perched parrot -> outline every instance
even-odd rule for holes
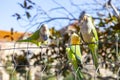
[[[97,32],[95,28],[95,25],[93,23],[92,17],[88,15],[84,12],[83,12],[80,17],[79,23],[80,29],[80,34],[83,41],[83,42],[88,43],[88,46],[91,51],[92,55],[93,61],[94,64],[96,69],[98,68],[98,55],[96,51],[97,51],[98,47],[98,37]]]
[[[56,46],[54,45],[58,46],[62,43],[59,43],[62,41],[60,41],[62,36],[61,35],[60,31],[56,30],[55,27],[53,27],[49,29],[51,36],[51,44],[49,45],[54,46]]]
[[[48,28],[47,25],[43,24],[44,25],[41,25],[40,29],[39,29],[32,34],[31,36],[26,39],[22,40],[18,40],[17,42],[30,42],[36,44],[38,46],[39,46],[43,43],[44,44],[49,44],[49,39],[50,41],[49,36],[50,38],[50,33]]]
[[[80,67],[81,63],[81,59],[82,59],[80,47],[80,37],[75,33],[73,33],[70,38],[70,45],[67,49],[66,47],[67,55],[67,56],[73,67],[76,72],[77,78],[77,80],[83,80],[84,78],[84,76],[80,69],[81,69],[81,65]]]

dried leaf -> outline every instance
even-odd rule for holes
[[[20,14],[16,13],[15,14],[11,16],[16,17],[17,17],[17,20],[21,19],[21,18]]]
[[[120,30],[120,23],[119,23],[114,26],[112,26],[112,29],[115,30]]]
[[[28,12],[26,12],[26,15],[28,19],[31,17],[30,13]]]
[[[31,5],[26,8],[28,9],[32,9],[34,7]]]
[[[27,4],[26,0],[24,0],[24,8],[28,7],[27,6]]]
[[[25,8],[23,4],[19,3],[18,4],[23,8]]]

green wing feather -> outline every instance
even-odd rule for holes
[[[94,38],[95,36],[96,41],[98,41],[98,36],[97,31],[96,31],[94,23],[92,17],[90,17],[90,19],[92,22],[91,26],[94,26],[94,27],[92,27],[92,31]]]
[[[81,52],[80,45],[71,45],[70,48],[71,50],[75,55],[78,61],[81,62],[82,56],[81,57]]]
[[[67,54],[67,56],[69,60],[72,64],[73,65],[75,70],[77,70],[78,67],[76,59],[74,53],[69,49],[71,48],[66,48]]]
[[[95,28],[93,28],[92,32],[96,42],[98,41],[98,36],[97,32]]]
[[[91,33],[93,34],[93,38],[92,38],[91,42],[96,42],[92,44],[89,44],[88,46],[90,49],[92,54],[93,62],[95,66],[96,70],[98,67],[98,56],[97,52],[98,46],[98,35],[96,30],[95,27],[94,22],[93,24],[92,20],[93,22],[92,17],[89,17],[90,22],[87,23],[89,23],[88,26],[94,26],[92,28],[92,32]]]
[[[77,75],[77,78],[78,80],[83,80],[84,79],[84,74],[81,71],[78,65],[78,62],[76,58],[75,53],[73,51],[74,50],[73,48],[74,48],[75,46],[72,46],[71,48],[69,47],[69,48],[66,48],[66,51],[67,51],[67,55],[70,62],[72,63],[73,67],[76,72]],[[71,49],[72,48],[72,49]]]
[[[97,47],[98,47],[97,44],[89,44],[88,47],[90,48],[93,60],[93,62],[95,66],[96,70],[98,67],[98,60]]]
[[[41,42],[37,41],[37,40],[39,37],[39,30],[38,30],[32,34],[29,38],[23,40],[19,40],[16,42],[30,42],[36,44],[38,46],[40,46]]]
[[[39,37],[39,32],[41,31],[38,30],[34,32],[28,39],[33,40],[37,40]]]

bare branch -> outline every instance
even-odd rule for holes
[[[102,1],[94,0],[97,4],[102,5],[104,5],[104,3],[100,2]]]
[[[79,5],[74,3],[72,0],[69,0],[72,6],[75,6],[78,10],[82,10],[79,8]]]
[[[57,8],[53,8],[48,11],[50,12],[60,10],[64,10],[63,7],[55,7]],[[67,17],[68,17],[70,16],[62,11],[59,11],[59,14],[63,14]]]
[[[72,18],[64,17],[54,17],[56,18],[52,18],[39,22],[34,23],[36,24],[30,24],[32,25],[28,24],[29,25],[31,26],[27,28],[25,32],[26,32],[33,27],[37,25],[38,25],[38,29],[40,26],[41,25],[45,23],[48,23],[54,21],[62,19],[63,20],[67,20],[71,21],[78,20],[76,18]]]
[[[110,5],[116,14],[118,18],[119,17],[120,19],[120,15],[117,9],[112,3],[111,1],[113,0],[109,0],[108,3],[108,5]]]
[[[64,7],[56,7],[49,10],[50,11],[54,11],[55,10],[62,9]]]
[[[47,12],[40,6],[37,7],[40,8],[36,10],[41,11],[45,14],[43,15],[45,15],[49,18],[51,18]]]
[[[68,12],[68,13],[71,17],[75,18],[73,14],[69,12],[66,8],[54,0],[52,1],[61,7],[67,12]]]

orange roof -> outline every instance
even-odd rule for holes
[[[23,37],[24,33],[20,32],[13,32],[13,33],[10,31],[0,30],[0,41],[16,41],[22,37]]]

